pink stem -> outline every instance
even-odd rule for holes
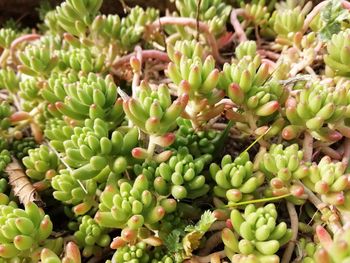
[[[202,256],[207,255],[216,247],[220,244],[222,243],[222,235],[221,230],[220,230],[213,234],[208,238],[204,247],[199,253]],[[225,225],[226,227],[226,223],[225,221]],[[222,230],[224,228],[223,226]]]
[[[303,33],[304,35],[313,19],[317,16],[321,9],[322,9],[327,5],[329,1],[323,1],[314,7],[312,11],[307,15],[304,21],[303,27],[302,30],[302,35]]]
[[[284,252],[283,257],[281,263],[289,263],[294,250],[295,244],[298,234],[298,225],[299,221],[298,220],[298,215],[295,208],[294,204],[290,203],[292,202],[287,202],[287,207],[290,218],[291,224],[292,235],[291,239],[288,244]]]
[[[343,156],[342,161],[346,166],[348,166],[350,157],[350,139],[348,138],[346,138],[344,145],[344,152]]]
[[[188,26],[196,29],[198,26],[198,30],[202,31],[206,36],[207,41],[210,46],[211,46],[212,50],[212,54],[216,61],[222,64],[226,62],[224,58],[222,58],[219,52],[217,43],[215,38],[211,33],[207,24],[203,22],[197,20],[193,18],[179,17],[169,17],[165,16],[167,17],[162,17],[149,26],[151,27],[149,28],[160,28],[161,26],[168,25],[173,25]]]
[[[262,63],[263,63],[267,64],[269,68],[269,72],[273,72],[276,68],[276,63],[273,61],[269,59],[265,58],[262,59]]]
[[[233,27],[240,43],[246,41],[247,41],[247,37],[243,29],[243,28],[238,19],[237,16],[240,15],[244,14],[244,10],[242,9],[232,9],[230,17],[230,20]]]
[[[185,263],[208,263],[213,261],[211,260],[215,257],[224,258],[226,257],[226,255],[225,251],[222,250],[222,251],[215,252],[209,255],[202,257],[197,256],[193,256],[190,260],[186,260]]]
[[[341,160],[342,158],[341,154],[340,154],[335,150],[328,146],[325,146],[320,148],[321,152],[329,156],[333,159],[337,160]],[[350,149],[349,152],[350,154]],[[350,148],[350,145],[349,146]]]
[[[12,58],[18,62],[14,55],[18,45],[19,45],[24,42],[38,40],[36,39],[40,39],[41,35],[37,34],[27,34],[22,36],[21,36],[17,38],[12,42],[10,47],[10,51]]]
[[[155,50],[142,50],[141,52],[143,61],[144,60],[149,59],[157,59],[161,61],[168,62],[170,61],[168,56],[167,53],[161,51]],[[126,63],[128,63],[130,62],[130,58],[136,54],[134,53],[132,53],[122,57],[113,64],[113,68],[117,68]]]
[[[313,138],[311,134],[307,131],[305,131],[304,134],[303,148],[304,156],[304,161],[309,162],[313,161],[312,160],[313,148]]]
[[[281,55],[277,53],[272,51],[260,49],[261,50],[259,50],[256,52],[262,56],[267,57],[274,60],[278,60],[280,56]]]
[[[342,3],[343,8],[348,9],[346,10],[350,10],[350,2],[343,0]]]

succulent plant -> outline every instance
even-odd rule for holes
[[[98,184],[92,179],[81,182],[72,176],[72,173],[67,170],[60,170],[59,174],[52,178],[52,187],[55,191],[53,193],[53,197],[58,200],[64,203],[69,205],[73,205],[73,210],[74,214],[79,215],[86,214],[92,207],[97,206],[96,199],[96,192],[98,189]]]
[[[56,55],[53,55],[49,47],[45,46],[40,46],[30,45],[25,48],[25,50],[19,53],[19,59],[22,64],[19,69],[22,73],[31,76],[38,76],[47,75],[56,67],[58,59]]]
[[[79,226],[79,230],[74,233],[74,236],[79,246],[83,247],[83,253],[82,251],[83,256],[87,257],[91,256],[94,251],[94,247],[97,246],[102,247],[106,247],[110,244],[111,240],[110,236],[107,233],[107,229],[99,226],[94,220],[94,219],[87,215],[82,217],[81,222]]]
[[[199,20],[208,23],[211,32],[216,35],[221,35],[225,30],[226,23],[231,11],[232,7],[226,4],[221,0],[204,0],[200,2],[193,0],[188,1],[182,0],[176,0],[175,3],[177,9],[181,17],[189,17],[196,18],[198,13]]]
[[[76,82],[66,78],[62,78],[62,79],[54,77],[49,80],[47,85],[42,92],[43,98],[49,102],[48,108],[49,112],[58,117],[64,115],[73,120],[82,121],[88,117],[92,119],[100,118],[117,125],[122,122],[123,116],[121,99],[118,98],[116,87],[110,75],[105,78],[103,78],[93,73],[89,73],[87,77],[82,77]],[[72,78],[76,77],[73,73]]]
[[[28,155],[28,151],[31,149],[38,147],[33,137],[24,137],[26,138],[18,139],[14,140],[11,144],[10,147],[10,151],[16,158],[21,159]]]
[[[40,4],[38,29],[22,28],[18,21],[5,21],[0,29],[0,263],[34,262],[53,263],[108,262],[153,263],[208,262],[263,263],[294,262],[315,263],[349,263],[350,167],[350,90],[348,49],[350,32],[349,3],[340,0],[324,1],[314,6],[308,0],[258,0],[233,2],[220,0],[173,0],[174,13],[155,8],[144,8],[120,1],[124,14],[104,14],[103,0],[65,0],[54,8],[47,2]]]
[[[0,251],[0,257],[6,259],[17,258],[23,256],[30,257],[35,251],[49,236],[52,230],[52,223],[48,215],[44,214],[43,210],[39,209],[34,203],[29,203],[25,205],[25,210],[4,205],[0,205],[0,219],[2,223],[0,236],[1,240]]]
[[[147,244],[144,242],[140,242],[136,244],[129,246],[125,246],[120,248],[115,252],[113,256],[112,261],[124,263],[128,262],[143,263],[150,262],[150,256],[147,252]]]
[[[249,154],[246,152],[244,152],[233,161],[231,155],[226,155],[222,158],[220,166],[215,163],[211,164],[209,169],[210,173],[216,184],[213,189],[214,195],[229,200],[228,205],[251,199],[254,197],[254,193],[264,182],[265,177],[263,173],[259,171],[253,171],[253,163],[249,159]]]
[[[89,119],[85,120],[85,127],[75,127],[71,139],[64,142],[65,154],[65,161],[71,168],[77,168],[72,172],[72,176],[79,180],[88,180],[94,178],[98,181],[105,181],[111,171],[119,175],[126,170],[132,149],[138,144],[139,131],[135,128],[122,131],[115,130],[110,136],[109,133],[108,124],[100,119],[93,120]]]
[[[264,154],[260,163],[260,167],[261,171],[265,173],[270,179],[270,186],[272,191],[272,195],[276,196],[280,195],[284,195],[290,193],[298,197],[304,197],[303,194],[304,193],[303,188],[299,185],[294,183],[298,180],[305,178],[309,175],[309,165],[303,161],[303,152],[299,148],[297,144],[293,144],[287,147],[282,147],[284,146],[280,144],[273,144],[270,148],[269,152]],[[294,201],[296,201],[293,197]]]
[[[226,253],[232,262],[245,262],[249,259],[253,262],[279,262],[279,258],[276,254],[280,247],[284,245],[291,237],[291,231],[285,222],[277,223],[277,213],[275,205],[271,203],[263,207],[256,208],[253,204],[246,206],[243,214],[236,209],[232,209],[230,217],[234,232],[228,228],[223,229],[222,236],[225,246]],[[235,235],[236,232],[241,238],[239,241]]]
[[[193,58],[189,58],[178,52],[174,52],[168,51],[169,56],[172,61],[168,66],[167,73],[170,78],[178,87],[178,96],[183,96],[184,94],[188,94],[189,100],[185,110],[185,114],[186,118],[190,119],[195,128],[201,127],[211,118],[219,115],[223,110],[223,105],[221,104],[216,105],[224,95],[223,91],[218,89],[219,75],[220,77],[219,70],[215,68],[215,61],[212,56],[208,56],[203,60],[198,56],[193,56]]]
[[[47,248],[42,249],[41,253],[40,254],[40,259],[42,263],[56,262],[58,263],[62,262],[79,263],[81,262],[81,255],[79,249],[75,243],[74,242],[70,242],[66,245],[65,250],[65,254],[62,260],[58,257],[56,253],[54,253],[51,249]]]
[[[349,190],[349,180],[348,175],[345,171],[346,168],[343,162],[332,162],[331,158],[324,156],[318,164],[314,163],[310,166],[309,171],[309,175],[303,179],[303,182],[311,189],[315,192],[321,195],[322,200],[333,205],[341,206],[345,204],[345,200],[344,193]]]
[[[344,30],[332,36],[331,40],[328,41],[327,46],[327,53],[324,57],[325,64],[333,71],[335,75],[344,76],[348,76],[349,74],[348,65],[350,56],[348,51],[349,49],[347,40],[350,36],[350,30]]]
[[[257,48],[256,42],[254,41],[244,41],[237,46],[235,50],[235,54],[238,61],[239,60],[243,59],[243,57],[248,56],[252,57],[252,58],[256,56]]]
[[[16,93],[18,91],[19,87],[19,79],[15,72],[12,68],[8,67],[0,69],[0,87],[3,88],[7,89],[8,91],[12,93]]]
[[[156,145],[166,147],[172,144],[175,138],[174,134],[171,132],[174,127],[175,121],[182,113],[187,103],[188,99],[187,94],[181,95],[176,101],[172,102],[168,88],[166,85],[160,85],[157,90],[152,90],[150,86],[145,82],[142,82],[139,88],[139,91],[136,98],[126,98],[123,103],[123,108],[128,119],[135,125],[144,132],[149,135],[149,139],[148,150],[140,147],[133,149],[132,153],[135,158],[151,160],[152,158],[158,162],[164,161],[169,158],[169,150],[154,156],[154,149]]]
[[[190,120],[181,118],[178,118],[176,121],[179,127],[175,134],[176,137],[174,143],[170,147],[174,149],[177,149],[181,147],[187,147],[190,153],[195,157],[199,157],[205,154],[214,154],[215,150],[219,148],[220,139],[222,138],[222,133],[219,132],[213,129],[214,130],[197,131],[193,128]]]
[[[241,2],[241,6],[244,10],[245,11],[245,15],[256,25],[262,25],[267,22],[270,16],[270,14],[268,11],[268,7],[264,4],[266,4],[266,0],[260,0],[256,1],[252,1],[251,3],[244,3],[244,1]]]
[[[76,1],[68,1],[64,2],[56,8],[55,20],[57,19],[59,26],[67,32],[74,35],[79,36],[83,36],[87,33],[88,27],[92,24],[92,20],[99,10],[102,4],[103,0],[91,0],[87,1],[80,0]]]
[[[232,109],[226,113],[227,117],[232,120],[239,122],[237,125],[239,129],[246,133],[250,133],[254,132],[259,133],[258,128],[269,124],[269,118],[276,115],[280,106],[284,103],[288,96],[288,92],[286,88],[280,85],[276,80],[272,79],[268,71],[268,65],[265,63],[261,63],[261,59],[259,55],[254,57],[244,56],[239,62],[231,64],[225,64],[222,71],[219,85],[227,90],[227,94],[237,107],[237,110]],[[277,118],[274,118],[277,120],[275,126],[277,128],[272,131],[273,135],[277,134],[282,128]]]
[[[46,126],[44,132],[45,136],[50,139],[50,145],[55,149],[60,152],[64,152],[64,147],[63,142],[70,139],[74,132],[73,127],[69,125],[64,121],[60,119],[56,118],[51,118],[46,122]]]
[[[103,54],[100,54],[97,56],[92,53],[90,49],[84,48],[79,49],[75,49],[67,51],[63,51],[59,53],[60,60],[58,66],[62,71],[69,69],[72,69],[77,72],[83,72],[87,74],[91,72],[101,73],[106,71],[105,61],[107,57]]]
[[[6,131],[11,125],[11,121],[10,117],[12,113],[12,111],[11,107],[9,103],[5,101],[1,101],[0,104],[0,120],[1,118],[0,125],[0,130]]]
[[[347,262],[350,258],[349,252],[348,248],[350,243],[349,238],[349,230],[347,227],[334,235],[333,239],[329,234],[326,229],[321,226],[317,226],[316,231],[317,236],[320,241],[321,247],[315,252],[314,257],[315,262],[319,262],[321,261],[327,263],[339,262],[343,263]]]
[[[17,35],[16,31],[10,28],[1,28],[0,31],[0,47],[6,49],[10,48],[11,43],[16,39]]]
[[[111,228],[122,228],[127,226],[131,229],[136,230],[144,225],[152,225],[160,221],[166,213],[172,213],[176,208],[176,202],[174,199],[157,197],[149,190],[149,183],[147,179],[144,175],[139,175],[134,182],[129,182],[125,180],[121,179],[118,183],[119,186],[112,185],[108,185],[100,197],[99,211],[95,214],[95,221],[101,226]]]
[[[289,97],[286,103],[286,116],[291,124],[285,127],[282,132],[283,139],[290,140],[300,135],[303,131],[307,130],[314,137],[323,141],[335,141],[339,139],[339,134],[337,134],[336,129],[341,132],[345,130],[344,119],[348,114],[347,93],[348,95],[348,85],[340,85],[332,86],[322,85],[322,83],[313,83],[310,87],[302,90],[300,92],[296,97]],[[346,132],[342,132],[344,136],[348,136]]]
[[[59,166],[59,162],[58,158],[55,153],[49,150],[48,146],[42,145],[38,148],[34,149],[30,149],[28,152],[29,156],[24,157],[22,160],[23,164],[27,167],[26,173],[31,179],[39,181],[45,179],[51,179],[55,175],[57,170]]]
[[[299,248],[301,249],[296,250],[298,254],[302,260],[300,261],[303,263],[316,263],[316,261],[314,259],[314,255],[318,247],[315,243],[305,238],[300,238],[299,243]]]
[[[201,174],[206,165],[212,160],[212,156],[209,154],[205,154],[195,159],[189,152],[188,148],[182,147],[166,162],[161,163],[155,171],[154,188],[157,193],[163,196],[166,196],[170,194],[176,199],[180,200],[186,198],[194,199],[206,194],[209,190],[209,186],[206,182],[205,176]]]
[[[298,6],[293,9],[284,9],[276,11],[274,15],[274,30],[277,34],[279,37],[283,37],[287,38],[291,35],[301,30],[304,23],[305,15],[302,11],[300,6]]]

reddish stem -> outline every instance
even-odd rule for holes
[[[42,36],[38,34],[27,34],[22,36],[21,36],[17,38],[11,43],[10,50],[11,55],[13,59],[17,62],[18,62],[17,58],[13,55],[15,55],[15,52],[18,46],[19,45],[24,42],[33,41],[38,39]]]
[[[157,50],[142,50],[141,52],[143,61],[144,60],[147,59],[157,59],[161,61],[168,62],[170,61],[169,57],[168,57],[167,53]],[[132,56],[135,56],[135,53],[132,53],[122,57],[113,64],[113,68],[117,68],[126,63],[129,63]]]
[[[322,9],[327,5],[329,1],[323,1],[314,7],[312,11],[307,15],[304,21],[303,27],[301,33],[304,35],[312,21],[318,14],[321,10]]]
[[[225,59],[221,57],[215,37],[214,37],[210,31],[209,26],[205,23],[197,20],[193,18],[179,17],[171,17],[165,16],[167,17],[162,17],[149,26],[151,27],[149,28],[159,28],[165,25],[173,25],[188,26],[192,28],[197,29],[205,34],[208,44],[211,46],[212,50],[212,54],[214,58],[215,58],[217,62],[222,64],[225,63]]]
[[[298,219],[298,215],[295,208],[294,204],[290,203],[292,202],[287,202],[287,207],[290,218],[291,224],[292,235],[291,239],[288,244],[286,249],[285,249],[281,263],[289,263],[294,250],[295,244],[298,234],[298,226],[299,222]]]
[[[313,161],[312,160],[313,150],[313,138],[311,134],[307,131],[305,131],[304,136],[303,147],[304,157],[304,161],[309,162]]]
[[[341,160],[342,156],[335,150],[328,146],[324,146],[320,148],[321,152],[324,153],[324,154],[329,156],[333,159],[337,160]],[[349,155],[350,153],[350,149],[349,150]],[[348,146],[350,147],[350,145]]]
[[[239,42],[241,43],[242,42],[247,41],[247,37],[244,31],[242,26],[239,21],[237,17],[238,15],[242,15],[244,14],[244,10],[242,9],[232,9],[231,13],[230,18],[231,23],[234,28],[235,32]]]
[[[258,54],[265,57],[275,60],[278,60],[280,56],[281,55],[277,53],[272,51],[260,49],[260,50],[257,51]]]
[[[350,157],[350,139],[348,138],[346,138],[344,144],[344,152],[343,156],[342,161],[346,166],[348,166]]]

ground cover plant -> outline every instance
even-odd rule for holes
[[[174,0],[172,11],[124,5],[124,15],[100,13],[102,0],[66,0],[56,7],[43,6],[40,11],[42,20],[35,29],[22,29],[14,23],[7,23],[0,30],[0,262],[78,263],[82,262],[139,263],[218,263],[222,262],[245,263],[349,263],[350,257],[350,3],[342,0],[326,0],[319,3],[293,0],[279,1],[238,1],[231,3],[220,0]]]

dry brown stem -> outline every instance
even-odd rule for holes
[[[7,166],[5,170],[8,175],[9,179],[9,183],[12,187],[14,194],[18,197],[20,202],[24,204],[28,203],[29,202],[33,202],[37,204],[38,206],[43,207],[44,203],[41,199],[35,188],[34,188],[17,159],[13,158],[12,157],[12,162]]]

